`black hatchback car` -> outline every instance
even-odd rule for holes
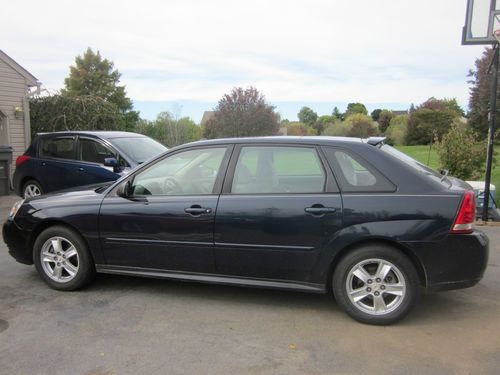
[[[156,141],[146,136],[129,132],[107,131],[70,131],[66,132],[42,133],[37,135],[25,153],[16,159],[16,168],[13,178],[14,191],[21,197],[30,197],[79,186],[95,184],[116,180],[139,164],[164,152],[167,148]]]
[[[174,148],[136,169],[108,187],[39,197],[17,202],[3,228],[3,235],[11,255],[20,262],[35,265],[42,278],[50,287],[61,290],[74,290],[87,284],[97,272],[282,289],[319,293],[333,292],[338,304],[356,320],[374,324],[389,324],[403,317],[417,301],[420,289],[437,290],[470,287],[482,278],[488,260],[488,238],[473,227],[475,211],[474,195],[458,180],[443,176],[388,146],[379,138],[362,139],[319,137],[271,137],[202,141]]]

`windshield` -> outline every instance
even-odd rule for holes
[[[130,158],[135,162],[139,164],[149,159],[162,153],[168,149],[158,142],[150,138],[146,137],[124,137],[122,138],[116,138],[110,139],[110,142],[122,151]]]
[[[443,175],[437,171],[416,160],[412,158],[406,154],[384,143],[380,148],[384,151],[390,154],[406,164],[407,165],[413,168],[437,181],[443,183],[446,179],[446,184],[449,185],[450,183],[445,175]]]

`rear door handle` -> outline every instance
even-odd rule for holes
[[[196,216],[204,214],[209,214],[213,211],[212,210],[211,208],[204,208],[198,205],[194,205],[192,206],[184,209],[185,212],[191,215]]]
[[[83,172],[86,170],[84,168],[80,167],[78,169],[79,172]]]
[[[313,207],[308,207],[304,209],[305,211],[306,212],[313,215],[321,215],[329,213],[334,213],[336,212],[336,208],[331,207],[317,206],[311,206]]]

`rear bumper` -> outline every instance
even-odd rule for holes
[[[487,236],[481,231],[475,231],[470,234],[449,234],[444,240],[436,242],[423,242],[407,244],[412,248],[415,254],[419,259],[424,269],[427,289],[431,291],[435,291],[464,288],[473,286],[481,280],[487,266],[489,254],[489,241]]]
[[[10,255],[15,258],[18,262],[29,265],[33,264],[33,259],[31,250],[28,245],[29,232],[21,229],[17,226],[13,220],[8,220],[4,223],[2,232],[4,241],[8,248]]]

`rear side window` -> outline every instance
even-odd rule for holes
[[[264,146],[242,147],[236,166],[231,192],[237,194],[282,193],[319,193],[324,191],[326,177],[320,160],[314,148],[298,147]]]
[[[40,156],[45,157],[49,157],[67,159],[75,159],[75,139],[71,137],[65,137],[63,138],[43,138],[40,140],[41,144],[40,151]]]
[[[324,148],[329,162],[335,171],[336,177],[343,192],[392,192],[396,190],[396,186],[391,182],[377,170],[364,160],[358,156],[345,150],[328,147]]]

